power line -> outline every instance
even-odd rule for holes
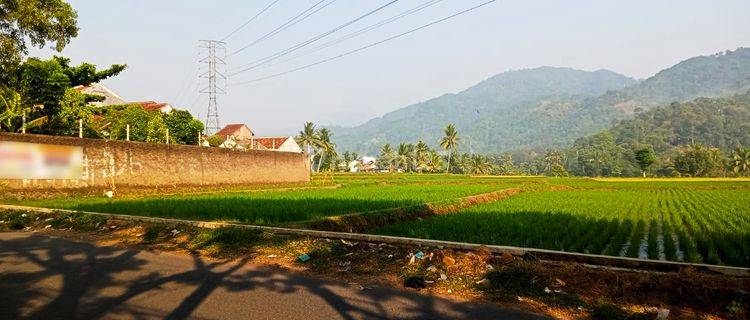
[[[430,0],[418,6],[369,26],[348,34],[340,38],[329,41],[309,50],[278,62],[270,64],[270,66],[294,60],[300,57],[305,56],[345,41],[383,26],[389,23],[394,22],[402,18],[421,11],[444,0]],[[262,64],[251,67],[250,70],[255,69],[267,64]]]
[[[312,6],[301,12],[287,21],[281,25],[252,42],[246,45],[241,48],[230,53],[229,56],[232,56],[247,49],[248,48],[277,34],[290,27],[302,21],[308,17],[326,7],[337,0],[333,0],[324,6],[314,11],[307,15],[304,14],[309,12],[325,1],[326,0],[320,0]],[[305,15],[304,17],[301,16]]]
[[[246,26],[257,18],[262,14],[272,7],[274,5],[281,0],[274,0],[265,7],[259,12],[234,30],[228,34],[228,35],[221,39],[221,41],[225,41],[226,40],[237,32],[244,28]]]
[[[324,33],[297,44],[293,46],[261,59],[240,66],[241,69],[246,66],[250,66],[239,71],[229,74],[230,77],[250,70],[260,64],[269,62],[295,51],[335,32],[359,21],[391,5],[399,1],[400,0],[393,0],[356,18],[334,28]]]
[[[451,15],[407,31],[390,37],[367,45],[350,51],[309,64],[282,72],[246,81],[233,84],[234,85],[242,85],[261,81],[281,76],[315,66],[340,58],[344,57],[378,45],[401,37],[426,28],[458,16],[480,8],[498,0],[490,0],[473,7],[464,10]]]

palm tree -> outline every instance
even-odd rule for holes
[[[734,150],[731,161],[732,161],[732,166],[734,172],[741,175],[750,173],[750,148],[744,147],[739,147]]]
[[[429,153],[428,157],[427,166],[429,172],[435,172],[439,171],[442,166],[443,159],[442,158],[438,153],[433,150],[432,149]]]
[[[320,150],[320,155],[318,160],[317,171],[319,172],[323,163],[324,163],[326,155],[336,156],[335,145],[331,142],[331,138],[332,134],[329,129],[325,128],[321,128],[323,129],[318,130],[316,134],[318,138],[318,146]]]
[[[418,169],[421,172],[427,165],[429,149],[428,145],[423,141],[419,140],[414,149],[415,153],[414,156],[414,167]]]
[[[411,167],[412,157],[414,147],[412,144],[400,143],[397,149],[397,154],[395,159],[396,165],[400,168],[405,171],[411,171]]]
[[[448,151],[447,172],[450,173],[451,154],[455,152],[458,145],[459,138],[456,130],[454,124],[449,124],[444,130],[444,136],[441,141],[440,145],[444,150]]]
[[[318,135],[318,131],[316,130],[316,126],[311,122],[306,122],[303,127],[303,130],[299,132],[299,135],[295,137],[295,141],[302,147],[304,152],[310,157],[310,162],[311,166],[312,166],[315,149],[321,145],[321,141]]]
[[[492,169],[492,165],[488,158],[477,154],[473,154],[468,161],[468,169],[471,174],[489,174]]]
[[[388,167],[389,171],[392,171],[394,163],[394,152],[390,144],[386,143],[388,144],[383,145],[380,150],[380,156],[379,161],[381,165],[385,165]]]

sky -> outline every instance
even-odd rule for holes
[[[335,60],[281,76],[246,84],[239,83],[287,71],[356,49],[453,14],[481,3],[486,0],[441,0],[421,11],[322,50],[308,52],[317,45],[334,40],[428,2],[424,0],[400,0],[297,51],[258,68],[231,76],[222,84],[228,94],[218,96],[220,124],[245,123],[260,136],[296,134],[307,120],[322,125],[353,126],[397,109],[448,93],[456,93],[500,72],[543,66],[570,67],[585,70],[607,69],[638,79],[646,78],[687,58],[750,46],[750,0],[660,0],[498,1],[430,27]],[[206,71],[206,66],[199,63],[198,39],[223,39],[269,4],[272,0],[120,0],[116,1],[68,0],[78,13],[79,34],[60,54],[48,49],[34,49],[30,55],[46,57],[55,54],[70,57],[74,63],[89,62],[102,67],[123,62],[129,66],[122,74],[103,82],[127,101],[151,100],[171,103],[174,107],[187,110],[204,120],[207,108],[207,96],[198,92],[207,82],[197,76]],[[235,53],[321,0],[280,0],[263,14],[226,39],[227,55],[223,74],[235,74],[239,66],[256,61],[314,38],[394,0],[324,0],[332,3],[304,20],[244,50]]]

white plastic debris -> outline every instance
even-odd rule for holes
[[[46,225],[44,228],[44,229],[48,229],[52,228],[52,225]]]
[[[441,273],[440,278],[442,280],[447,280],[447,275],[443,273]]]
[[[552,292],[549,288],[545,287],[544,289],[545,293],[551,293]]]
[[[488,264],[484,267],[486,267],[486,269],[490,271],[494,270],[494,267],[490,264]]]
[[[662,309],[664,308],[657,310],[657,320],[663,320],[667,319],[670,313],[670,310],[668,309]]]
[[[484,278],[476,282],[477,285],[487,285],[491,282],[488,279]]]
[[[274,254],[270,254],[272,255],[268,255],[267,258],[275,258],[278,256]]]
[[[109,198],[112,198],[114,194],[113,191],[110,190],[110,191],[105,192],[105,196]]]
[[[27,215],[28,214],[24,213],[20,216],[23,217],[27,217]]]
[[[172,235],[175,236],[181,232],[175,229],[174,229],[172,230],[171,231]]]

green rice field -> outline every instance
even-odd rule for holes
[[[664,189],[563,190],[524,193],[502,201],[480,205],[452,214],[436,216],[420,221],[401,222],[373,231],[380,234],[488,244],[516,246],[630,257],[747,266],[750,253],[750,189]]]
[[[750,267],[750,179],[604,179],[524,177],[473,177],[457,175],[386,174],[340,174],[333,177],[339,187],[301,190],[278,189],[243,191],[219,191],[215,193],[128,197],[110,199],[103,197],[67,197],[39,200],[6,200],[4,203],[88,211],[211,221],[225,221],[269,225],[286,225],[297,222],[318,220],[333,216],[451,201],[463,197],[514,188],[525,192],[500,200],[468,205],[457,211],[416,220],[403,220],[375,229],[370,228],[369,233],[497,245],[504,245],[608,255]]]

